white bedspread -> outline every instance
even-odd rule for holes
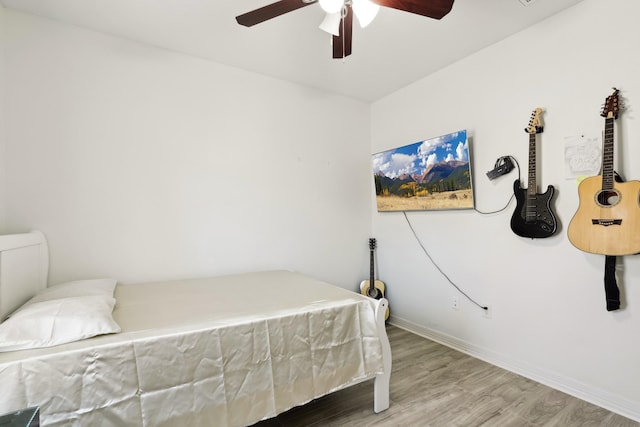
[[[121,334],[104,336],[51,348],[0,354],[0,413],[40,405],[42,425],[115,426],[242,426],[251,424],[383,371],[381,347],[374,320],[374,302],[355,293],[292,272],[274,271],[205,279],[117,286],[115,295],[117,302],[114,317],[123,330]]]

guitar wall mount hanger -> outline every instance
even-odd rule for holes
[[[489,180],[493,180],[500,176],[504,175],[508,173],[514,169],[514,165],[512,160],[511,160],[510,156],[502,156],[495,161],[494,168],[486,173]]]

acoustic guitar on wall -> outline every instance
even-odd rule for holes
[[[381,281],[375,279],[374,268],[374,254],[376,247],[376,238],[369,238],[370,260],[370,280],[363,280],[360,284],[360,288],[361,294],[376,299],[380,299],[385,297],[385,284]],[[388,306],[385,313],[385,320],[388,319],[390,312]]]
[[[614,121],[618,118],[619,108],[618,89],[614,88],[614,92],[606,98],[601,114],[605,119],[602,168],[601,175],[585,178],[578,186],[579,206],[567,229],[569,241],[577,248],[586,252],[607,255],[627,255],[640,253],[640,181],[619,182],[615,179],[614,164]]]
[[[544,132],[540,117],[542,112],[542,108],[536,108],[533,112],[528,126],[524,129],[529,135],[529,167],[527,188],[522,188],[519,179],[514,182],[514,193],[517,203],[516,207],[511,219],[511,228],[514,233],[522,237],[535,238],[544,238],[552,236],[557,231],[557,223],[556,218],[550,206],[551,200],[554,194],[554,187],[549,185],[544,193],[537,193],[536,139],[537,134]]]

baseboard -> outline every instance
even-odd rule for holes
[[[391,315],[388,320],[389,324],[419,335],[484,361],[553,388],[636,421],[640,422],[640,408],[638,404],[621,397],[552,372],[511,359],[509,357],[475,345],[435,330],[419,325],[407,320]]]

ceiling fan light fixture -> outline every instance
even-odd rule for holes
[[[326,13],[330,14],[337,13],[341,11],[344,4],[344,0],[319,0],[319,3],[321,7]]]
[[[353,5],[352,5],[354,13],[361,27],[364,28],[368,26],[375,18],[380,8],[379,5],[374,3],[369,0],[353,0]]]
[[[342,16],[342,12],[337,12],[335,13],[327,13],[324,19],[320,25],[319,28],[324,31],[335,36],[339,36],[340,24]]]

